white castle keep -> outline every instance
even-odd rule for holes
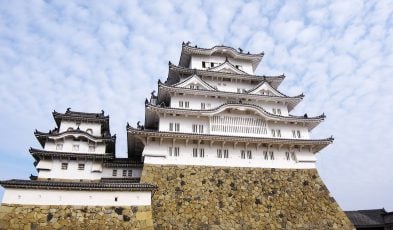
[[[288,96],[277,89],[286,76],[258,76],[253,73],[262,59],[264,53],[252,54],[224,46],[217,46],[207,49],[192,46],[183,42],[179,65],[169,64],[168,79],[163,83],[158,80],[158,93],[152,92],[151,98],[145,101],[145,123],[134,128],[127,124],[128,142],[128,158],[115,158],[115,145],[116,137],[111,135],[109,127],[109,117],[102,113],[91,113],[75,112],[69,109],[64,113],[52,112],[58,127],[46,133],[36,131],[35,135],[43,149],[29,149],[34,159],[38,175],[30,177],[30,180],[8,180],[0,182],[5,189],[3,204],[42,205],[146,206],[151,204],[152,192],[157,189],[155,185],[139,182],[144,164],[161,165],[186,165],[294,169],[310,169],[315,168],[316,159],[315,154],[331,143],[333,138],[317,139],[310,139],[310,132],[325,118],[324,114],[314,117],[290,115],[290,113],[303,98],[303,94],[296,96]]]

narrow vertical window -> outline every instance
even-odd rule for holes
[[[199,125],[199,133],[203,133],[203,125]]]
[[[192,127],[192,131],[193,133],[197,133],[197,127],[199,127],[195,124],[193,124]]]
[[[273,114],[276,114],[276,108],[273,108],[272,110]]]
[[[175,131],[178,132],[180,131],[180,123],[175,123]]]
[[[112,176],[116,177],[117,175],[117,170],[115,168],[112,172]]]
[[[125,177],[127,176],[127,170],[123,170],[122,172],[122,176]]]
[[[217,156],[218,158],[222,158],[222,149],[217,149]]]
[[[269,159],[268,154],[268,152],[266,151],[263,152],[264,158],[264,160],[268,160]]]
[[[277,109],[277,114],[280,115],[281,115],[281,109]]]
[[[290,153],[289,152],[285,152],[285,156],[287,161],[291,160],[290,159]]]
[[[197,148],[193,148],[193,156],[194,158],[198,157],[198,149]]]
[[[228,149],[224,149],[224,158],[228,158],[229,156]]]
[[[169,146],[168,151],[169,156],[172,156],[173,154],[173,149],[174,148],[170,147]]]
[[[270,151],[270,160],[274,160],[274,152],[272,151]]]
[[[301,138],[301,134],[300,130],[297,130],[297,137],[300,138]]]
[[[273,137],[277,136],[276,135],[276,133],[274,129],[271,130],[272,136]]]
[[[177,157],[180,155],[179,148],[180,147],[175,147],[174,150],[174,156]]]
[[[242,150],[241,153],[241,159],[245,159],[245,154],[246,156],[245,151],[246,150]]]
[[[281,137],[281,132],[278,128],[277,133],[277,137]]]
[[[201,110],[205,110],[205,103],[201,103]]]
[[[128,170],[128,177],[132,177],[132,170]]]
[[[293,130],[292,131],[293,138],[296,138],[296,132],[297,131]]]
[[[206,68],[206,62],[204,61],[202,61],[202,68]]]
[[[296,157],[295,152],[291,152],[291,157],[293,161],[296,161]]]
[[[204,158],[205,154],[205,152],[203,148],[201,148],[200,151],[200,157],[203,158]]]
[[[169,123],[169,131],[173,131],[173,123]]]
[[[186,101],[185,104],[185,108],[189,108],[189,101]]]
[[[213,66],[214,68],[214,63],[213,62],[210,63],[212,68]]]
[[[183,101],[179,101],[179,107],[182,108],[183,106]]]
[[[252,159],[252,151],[251,150],[247,150],[247,157],[248,159]]]

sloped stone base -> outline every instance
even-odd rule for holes
[[[329,196],[329,192],[319,176],[316,169],[269,169],[190,166],[174,166],[144,165],[141,181],[157,185],[159,190],[154,193],[152,201],[153,218],[155,229],[355,229],[333,198]]]
[[[41,206],[19,205],[12,205],[2,204],[0,207],[0,229],[29,229],[27,230],[40,229],[153,229],[152,215],[150,206],[112,207],[78,206]]]

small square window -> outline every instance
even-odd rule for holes
[[[132,177],[132,170],[128,170],[128,177]]]
[[[112,172],[112,176],[116,177],[117,175],[117,170],[115,168]]]
[[[122,176],[125,177],[127,176],[127,170],[123,170],[122,172]]]
[[[68,163],[61,163],[61,169],[63,170],[67,170],[68,168]]]
[[[73,145],[73,151],[79,151],[79,145]]]
[[[78,170],[84,170],[85,168],[85,164],[78,164]]]

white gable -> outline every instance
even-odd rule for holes
[[[263,82],[263,83],[259,85],[253,89],[252,89],[247,93],[251,94],[266,95],[276,96],[280,96],[285,97],[285,95],[281,93],[277,90],[270,86],[270,84],[266,82]]]
[[[187,78],[183,81],[176,84],[174,86],[178,87],[187,88],[197,89],[212,90],[216,91],[216,89],[204,81],[196,75],[195,74]]]
[[[215,67],[210,68],[207,70],[214,71],[230,73],[243,74],[247,74],[247,73],[237,68],[233,65],[227,61]]]

